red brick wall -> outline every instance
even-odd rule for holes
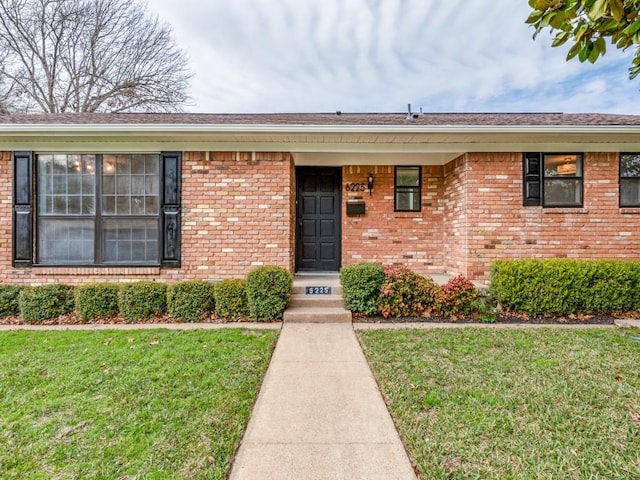
[[[183,159],[183,211],[182,276],[186,278],[202,278],[213,279],[243,277],[252,267],[264,265],[277,265],[292,269],[293,251],[291,240],[292,198],[292,159],[289,153],[252,153],[220,152],[211,154],[201,153],[185,153]]]
[[[598,258],[640,258],[640,209],[619,209],[618,204],[618,153],[586,153],[584,160],[584,208],[522,207],[522,153],[469,153],[443,166],[423,166],[422,212],[393,212],[394,166],[343,166],[342,265],[371,260],[387,264],[404,264],[421,273],[441,272],[462,273],[473,279],[487,280],[491,262],[497,259],[543,257]],[[275,264],[294,270],[295,191],[295,170],[290,153],[214,152],[192,152],[183,154],[182,215],[182,267],[178,269],[142,268],[48,268],[12,269],[11,264],[12,173],[10,152],[0,153],[0,281],[31,284],[59,281],[70,283],[97,281],[126,281],[145,278],[167,281],[198,278],[211,280],[244,276],[254,265]],[[346,199],[359,194],[345,191],[346,184],[366,182],[369,171],[376,175],[373,195],[363,192],[367,213],[361,217],[346,217]]]
[[[4,152],[0,151],[0,281],[12,281],[11,276],[7,270],[11,268],[12,260],[12,161],[10,152]]]
[[[467,250],[468,240],[467,211],[469,207],[466,194],[467,184],[467,163],[466,154],[444,165],[444,195],[443,242],[444,248],[443,271],[454,274],[467,271]]]
[[[292,156],[288,153],[213,152],[188,152],[183,154],[182,169],[182,267],[178,269],[142,268],[66,268],[36,267],[28,269],[12,269],[11,264],[11,155],[7,152],[0,152],[0,215],[4,220],[0,229],[0,280],[15,283],[36,284],[56,281],[73,284],[97,281],[127,281],[139,279],[155,279],[169,282],[187,279],[211,280],[243,277],[252,267],[269,264],[293,269],[293,230],[292,219],[294,174]]]
[[[346,265],[366,261],[372,261],[387,264],[403,264],[420,273],[441,272],[444,259],[443,230],[443,168],[439,166],[422,166],[422,212],[394,212],[394,166],[344,166],[343,171],[342,265]],[[346,200],[361,194],[366,204],[366,214],[360,217],[346,217]],[[366,183],[369,172],[375,175],[373,194],[346,192],[346,185],[352,183]]]
[[[563,257],[587,259],[600,258],[636,259],[640,257],[640,209],[619,208],[618,153],[584,153],[584,208],[547,208],[522,206],[522,153],[467,154],[468,164],[467,168],[468,264],[465,274],[474,279],[487,279],[491,262],[497,259]]]

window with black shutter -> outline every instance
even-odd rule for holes
[[[555,154],[537,153],[524,153],[523,158],[523,202],[524,206],[541,205],[545,207],[581,207],[583,203],[583,154],[565,153]]]
[[[41,265],[64,266],[73,265],[138,266],[155,265],[180,266],[180,153],[163,154],[37,154],[34,161],[28,161],[28,167],[20,163],[18,154],[14,155],[15,170],[14,189],[24,188],[25,184],[23,170],[35,168],[35,181],[27,182],[29,195],[14,195],[14,264],[29,264],[34,256],[32,251],[25,251],[27,240],[23,240],[20,232],[26,229],[16,214],[24,207],[19,202],[33,199],[32,191],[35,182],[36,229],[36,242],[35,263]],[[33,234],[29,233],[29,245],[33,245]],[[27,223],[33,227],[33,219]]]

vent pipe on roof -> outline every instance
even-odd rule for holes
[[[410,102],[408,105],[407,103],[408,108],[408,112],[407,119],[416,119],[420,116],[419,115],[418,113],[412,113],[411,106]],[[420,110],[420,114],[422,114],[422,107]]]

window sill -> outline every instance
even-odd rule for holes
[[[404,218],[421,217],[422,215],[422,211],[394,211],[394,216],[397,218]]]
[[[543,214],[562,214],[564,215],[569,214],[588,214],[589,210],[585,208],[581,207],[543,207]]]
[[[108,276],[117,275],[160,275],[161,268],[157,266],[151,267],[123,267],[119,266],[109,267],[80,267],[50,266],[43,266],[33,265],[33,273],[36,275],[100,275]]]
[[[640,214],[640,207],[620,207],[619,209],[619,213],[622,214]]]

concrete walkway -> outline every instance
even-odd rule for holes
[[[277,479],[344,480],[416,480],[415,474],[356,337],[351,324],[289,324],[285,323],[231,473],[230,480]]]

